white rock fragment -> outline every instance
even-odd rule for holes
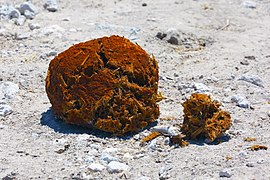
[[[107,169],[109,173],[118,173],[124,171],[128,171],[129,167],[129,166],[123,163],[121,163],[116,161],[112,161],[108,164]]]
[[[171,126],[156,126],[150,129],[152,130],[150,131],[154,132],[154,131],[167,135],[171,136],[175,136],[175,135],[179,134],[178,128]]]
[[[30,37],[30,33],[16,33],[15,36],[16,41],[17,40],[21,40],[28,39]]]
[[[29,23],[28,26],[30,30],[39,29],[40,29],[41,26],[37,23]]]
[[[263,86],[263,82],[258,76],[254,75],[251,75],[245,74],[241,76],[238,80],[241,80],[251,83],[260,87],[265,87]]]
[[[252,1],[244,1],[243,4],[244,7],[254,9],[256,8],[256,3]]]
[[[239,95],[235,95],[231,97],[232,102],[235,102],[237,105],[238,106],[242,108],[249,108],[250,106],[250,102],[244,97]]]
[[[152,130],[150,131],[154,132],[155,132],[155,131],[163,134],[167,134],[169,130],[170,126],[156,126],[150,129]]]
[[[125,153],[123,156],[124,159],[132,159],[134,157],[129,153]]]
[[[8,105],[4,104],[0,104],[0,116],[3,116],[4,117],[12,113],[13,112],[12,108]]]
[[[20,16],[20,17],[15,19],[14,24],[19,26],[23,26],[26,20],[26,17],[24,16]]]
[[[157,149],[156,144],[157,146],[157,140],[155,139],[153,139],[149,145],[148,148],[151,150],[156,150]]]
[[[115,157],[110,154],[106,153],[102,153],[100,158],[101,160],[106,162],[109,163],[113,161],[117,161],[118,163],[119,159]]]
[[[167,145],[171,144],[170,143],[170,139],[171,138],[167,137],[164,139],[164,144]]]
[[[95,156],[99,156],[100,155],[97,149],[91,149],[88,151],[88,155]]]
[[[0,100],[6,99],[10,99],[14,98],[16,94],[19,90],[19,86],[18,85],[8,81],[6,82],[0,82]]]
[[[164,168],[166,167],[161,167],[160,171],[159,172],[159,179],[163,179],[163,180],[171,178],[170,177],[170,175],[168,173],[168,169]]]
[[[46,0],[46,1],[43,6],[44,6],[44,8],[51,12],[56,12],[58,9],[58,4],[56,0]]]
[[[220,170],[219,175],[221,177],[225,177],[229,178],[233,175],[230,169],[225,169],[221,171]]]
[[[88,157],[84,158],[84,162],[89,163],[93,163],[95,159],[95,157],[93,156],[86,156]]]
[[[133,136],[133,139],[137,141],[140,139],[140,134],[137,134]]]
[[[248,155],[247,152],[243,151],[242,151],[237,155],[240,157],[246,157]]]
[[[170,44],[177,45],[179,44],[179,41],[178,41],[180,34],[179,36],[179,32],[178,30],[174,28],[171,28],[167,30],[166,34],[168,38],[168,40],[167,40]]]
[[[21,4],[20,5],[19,10],[23,16],[24,15],[25,15],[27,19],[32,19],[36,16],[34,15],[37,15],[39,11],[38,8],[29,1],[25,2]]]
[[[20,17],[20,13],[15,7],[8,5],[0,5],[0,16],[7,17],[5,18],[11,19]]]
[[[89,168],[89,169],[95,172],[100,172],[105,169],[105,166],[102,165],[98,163],[93,163],[87,167]]]
[[[28,10],[25,10],[24,15],[26,18],[27,19],[34,19],[35,15],[34,13]]]
[[[53,51],[48,52],[47,55],[48,57],[52,56],[56,56],[57,55],[57,51],[51,50]]]
[[[145,154],[141,153],[139,154],[138,154],[134,156],[133,155],[133,159],[139,159],[145,156]]]
[[[201,93],[210,92],[213,90],[207,86],[206,85],[202,83],[198,83],[194,82],[192,85],[192,89],[193,87],[194,89],[196,92],[197,93]]]

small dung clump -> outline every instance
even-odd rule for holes
[[[222,105],[216,101],[212,101],[209,95],[203,94],[192,94],[190,98],[181,105],[184,107],[184,120],[183,125],[181,128],[182,133],[186,135],[189,139],[195,139],[201,136],[208,138],[208,140],[213,141],[221,136],[224,132],[230,128],[232,121],[229,113],[221,110],[218,108]]]
[[[52,109],[57,117],[62,119],[67,123],[80,125],[105,131],[120,135],[129,132],[136,132],[145,127],[159,117],[159,107],[157,103],[162,98],[158,91],[158,64],[154,57],[150,57],[140,46],[131,42],[127,39],[117,36],[111,36],[92,40],[74,45],[54,58],[50,63],[46,80],[46,91],[49,99],[52,105]]]

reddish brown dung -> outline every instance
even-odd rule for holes
[[[184,134],[188,137],[186,138],[195,139],[199,137],[203,136],[207,138],[211,141],[213,141],[217,138],[221,136],[224,132],[230,128],[232,121],[229,113],[218,108],[222,105],[216,101],[212,101],[209,95],[203,94],[192,94],[190,98],[182,104],[184,108],[184,120],[183,125],[181,129],[183,134]]]
[[[159,107],[157,103],[161,98],[158,92],[158,65],[156,60],[148,55],[140,46],[131,42],[127,39],[117,36],[112,36],[92,40],[74,45],[54,58],[50,63],[46,80],[46,91],[49,99],[52,105],[52,109],[57,117],[62,119],[67,123],[80,125],[98,129],[120,135],[129,132],[136,132],[145,127],[159,117]]]

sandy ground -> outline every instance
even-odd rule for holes
[[[255,144],[270,147],[270,90],[270,4],[268,0],[257,0],[255,8],[246,7],[242,0],[191,0],[187,1],[183,0],[120,0],[110,1],[84,0],[78,1],[62,0],[58,2],[59,8],[57,12],[49,12],[43,8],[43,1],[33,0],[33,4],[39,8],[39,12],[33,20],[27,20],[23,26],[16,26],[12,20],[0,20],[0,83],[11,82],[19,86],[19,92],[4,101],[14,112],[5,116],[0,116],[0,177],[6,179],[154,179],[221,179],[225,178],[238,179],[270,179],[270,150],[252,151],[248,148]],[[191,141],[189,146],[182,148],[166,145],[166,137],[160,137],[141,147],[141,139],[150,132],[148,128],[136,135],[129,135],[122,138],[112,137],[103,133],[65,124],[54,118],[45,90],[45,79],[49,62],[56,55],[76,43],[113,34],[124,36],[141,45],[149,54],[153,54],[158,61],[160,75],[159,90],[167,98],[160,103],[161,114],[155,125],[179,126],[183,121],[183,110],[181,105],[192,92],[204,91],[223,104],[222,109],[230,112],[233,120],[233,125],[225,135],[212,144],[207,144],[203,140]],[[172,28],[183,34],[183,42],[190,41],[192,48],[187,48],[182,45],[174,45],[156,37],[157,32],[166,32]],[[109,173],[107,164],[102,157],[106,153],[119,162],[128,165],[128,169],[118,173]],[[248,108],[240,107],[230,99],[236,95],[243,96],[248,103]],[[191,40],[193,35],[199,38],[204,37],[206,47],[198,48],[196,42]],[[16,5],[24,2],[19,0],[0,0],[0,5],[9,4]],[[259,85],[243,80],[243,76],[256,77]],[[41,29],[29,30],[28,23],[38,23]],[[104,166],[100,171],[91,169],[93,163]],[[256,141],[248,142],[243,140],[247,137],[256,138]],[[204,88],[200,87],[195,83],[203,83]]]

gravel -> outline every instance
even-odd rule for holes
[[[30,1],[26,2],[25,2],[21,4],[20,3],[19,10],[20,11],[22,15],[26,15],[26,18],[29,19],[33,19],[39,12],[38,8],[33,4]]]
[[[0,116],[4,117],[12,113],[13,112],[12,108],[8,105],[2,103],[2,105],[0,102]]]
[[[89,169],[95,172],[99,172],[103,171],[106,167],[98,163],[93,163],[87,167],[89,168]]]
[[[103,152],[100,158],[101,160],[106,162],[109,163],[112,161],[119,161],[119,159],[105,152],[104,154]]]
[[[253,1],[244,1],[243,4],[244,7],[254,9],[256,8],[256,3]]]
[[[15,19],[14,22],[14,24],[19,26],[23,26],[26,20],[26,17],[24,16],[20,16],[20,17]]]
[[[242,108],[250,108],[250,102],[243,96],[239,95],[235,95],[231,97],[232,102],[235,102],[237,105],[238,106]]]
[[[58,9],[58,4],[56,0],[46,0],[46,2],[44,4],[44,8],[51,12],[56,12]]]
[[[36,23],[29,23],[28,26],[30,30],[40,29],[41,25],[40,27],[40,24]]]
[[[242,80],[253,84],[260,87],[264,87],[263,82],[258,76],[254,75],[245,74],[243,75],[238,79],[241,80]]]
[[[112,161],[108,164],[107,169],[109,173],[118,173],[123,171],[127,171],[129,170],[129,166],[124,163],[121,163],[116,161]]]
[[[7,99],[11,99],[15,97],[16,93],[18,93],[19,89],[19,86],[16,84],[12,82],[7,81],[5,82],[0,82],[0,100],[3,99],[1,100]]]
[[[232,176],[232,171],[229,169],[225,169],[219,172],[219,176],[222,177],[231,178]]]

